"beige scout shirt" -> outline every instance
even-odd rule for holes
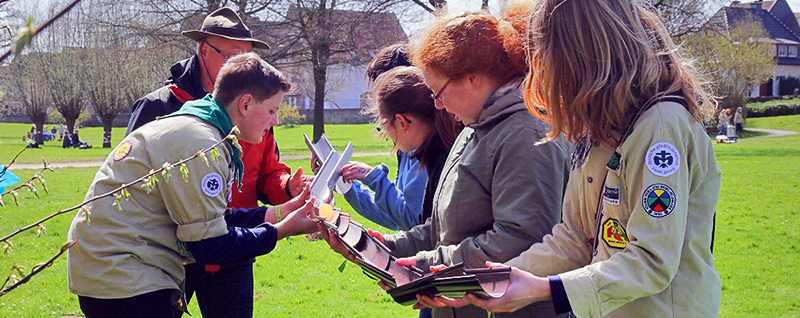
[[[701,124],[693,121],[689,113],[679,103],[661,102],[645,112],[636,124],[632,133],[620,148],[621,164],[617,170],[609,173],[604,187],[603,180],[608,170],[606,166],[614,149],[593,142],[584,163],[571,172],[565,196],[563,220],[544,240],[507,263],[540,276],[560,274],[574,314],[579,317],[718,317],[720,301],[720,281],[711,251],[713,221],[720,188],[720,176],[711,142]],[[595,219],[598,199],[603,188],[602,209],[599,222]],[[592,254],[595,237],[597,241],[596,255]]]
[[[89,203],[91,223],[86,222],[85,214],[79,212],[71,223],[68,240],[80,239],[79,243],[69,250],[67,258],[70,290],[77,295],[99,298],[125,298],[164,289],[178,289],[184,279],[183,263],[187,259],[179,254],[177,241],[196,241],[228,234],[223,214],[227,207],[230,172],[230,148],[224,143],[218,147],[220,152],[219,161],[215,162],[208,154],[210,167],[199,158],[188,161],[189,181],[185,182],[178,167],[172,168],[169,183],[158,173],[159,183],[149,195],[141,185],[129,186],[130,200],[121,200],[121,212],[110,197]],[[131,182],[168,162],[173,163],[193,155],[222,139],[220,132],[212,124],[193,116],[177,116],[158,120],[141,127],[125,138],[100,167],[86,195],[86,199],[108,192],[125,183]]]

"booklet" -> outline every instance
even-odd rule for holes
[[[316,158],[318,164],[321,168],[331,153],[339,155],[338,154],[324,134],[321,136],[319,141],[315,144],[310,140],[308,136],[304,133],[305,142],[312,153]],[[335,188],[336,192],[343,194],[349,191],[353,184],[351,183],[344,182],[339,175],[343,163],[336,171],[336,178]],[[352,154],[351,143],[348,143],[348,146],[345,151],[341,156],[347,158],[344,162],[345,165]],[[334,161],[338,161],[338,157],[334,155]],[[349,148],[349,155],[348,153]]]
[[[398,303],[405,306],[412,305],[417,302],[416,295],[421,294],[432,296],[442,295],[453,298],[461,298],[467,291],[487,297],[501,297],[507,289],[509,284],[510,268],[488,268],[466,269],[462,262],[438,271],[427,273],[414,266],[400,266],[394,263],[398,259],[392,255],[390,249],[369,234],[362,225],[350,219],[350,215],[346,213],[339,213],[333,222],[323,221],[328,228],[336,229],[336,237],[356,258],[355,263],[361,267],[364,274],[373,279],[379,280],[392,287],[387,293]]]
[[[341,180],[340,176],[340,172],[342,168],[349,160],[352,155],[352,144],[348,143],[343,153],[340,154],[335,151],[330,151],[323,160],[320,168],[311,184],[310,194],[316,199],[316,205],[327,202],[332,198],[334,189],[337,183],[337,180]]]

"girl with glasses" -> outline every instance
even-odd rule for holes
[[[434,190],[449,150],[457,133],[457,124],[452,115],[443,110],[437,110],[430,96],[430,91],[424,84],[421,71],[413,67],[404,66],[392,69],[378,76],[373,84],[372,95],[373,103],[366,111],[377,119],[379,132],[394,142],[398,160],[398,168],[397,179],[393,182],[388,179],[388,167],[384,164],[373,167],[361,162],[350,162],[342,168],[341,175],[344,181],[353,183],[351,190],[344,194],[345,198],[357,212],[368,219],[385,227],[396,230],[406,230],[423,223],[430,215]]]
[[[439,17],[421,36],[410,49],[412,64],[421,69],[426,84],[433,91],[437,108],[444,109],[456,115],[466,126],[459,135],[450,151],[434,195],[433,214],[428,221],[409,230],[385,236],[373,231],[374,236],[386,243],[398,260],[396,265],[414,265],[426,271],[433,265],[452,265],[463,262],[467,268],[484,267],[486,261],[507,261],[541,240],[560,220],[561,202],[569,166],[567,157],[572,148],[563,140],[537,146],[536,141],[546,137],[551,128],[527,111],[522,96],[521,84],[526,67],[522,43],[525,37],[528,10],[522,6],[506,10],[506,18],[499,20],[485,12],[473,12]],[[487,311],[471,305],[463,308],[433,308],[433,317],[487,317]],[[551,304],[535,304],[511,314],[502,314],[497,317],[555,317]],[[394,116],[395,123],[403,119]]]

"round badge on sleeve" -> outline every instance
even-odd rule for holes
[[[650,184],[643,192],[642,197],[642,206],[645,212],[649,215],[656,218],[662,218],[667,216],[672,213],[676,205],[676,197],[675,193],[671,187],[662,183]]]
[[[119,161],[125,158],[130,152],[132,148],[132,145],[130,141],[126,141],[124,142],[118,146],[114,153],[113,158],[114,161]]]
[[[646,166],[652,173],[658,176],[665,177],[669,176],[676,172],[680,166],[681,158],[680,154],[677,148],[668,142],[660,142],[651,146],[648,150],[646,156]]]
[[[207,174],[203,177],[201,187],[203,191],[207,196],[212,197],[216,196],[220,194],[223,188],[223,180],[220,174],[215,172],[212,172]]]

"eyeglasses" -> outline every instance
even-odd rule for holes
[[[205,43],[214,50],[221,56],[226,60],[230,57],[229,56],[222,53],[223,52],[211,44],[207,41]]]
[[[378,125],[376,125],[376,130],[380,133],[382,133],[385,129],[384,127],[388,124],[392,122],[397,117],[392,117],[391,119],[386,121],[382,123],[378,123]],[[407,117],[403,114],[399,114],[406,122],[411,123],[413,122]]]
[[[431,93],[431,98],[435,100],[436,101],[442,102],[441,94],[450,83],[452,81],[452,77],[451,79],[448,79],[438,92],[439,93]]]

